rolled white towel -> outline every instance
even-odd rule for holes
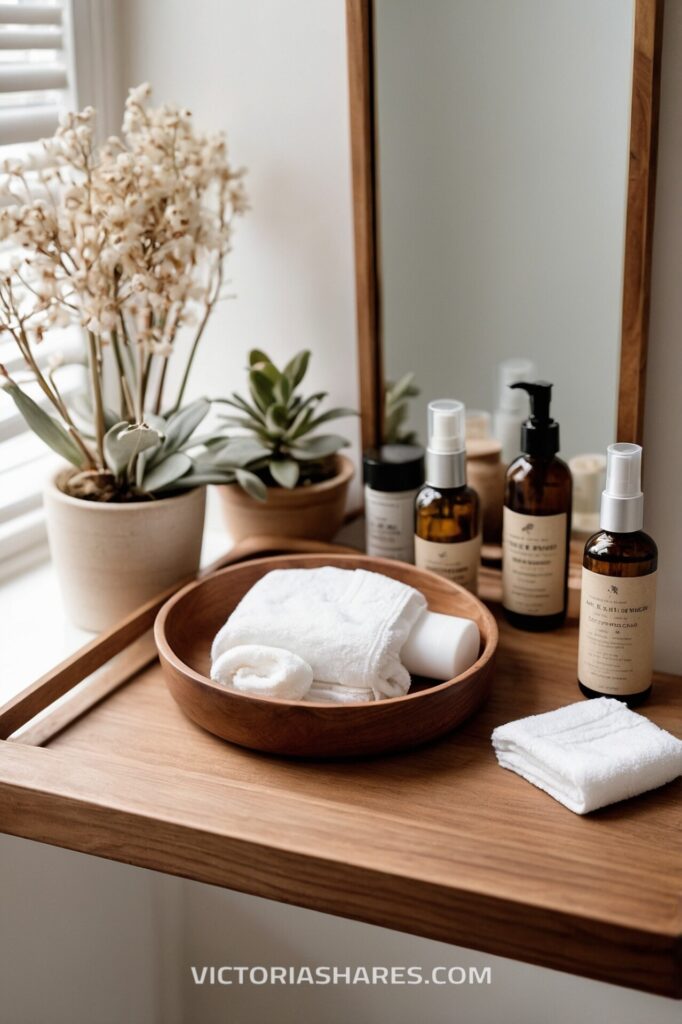
[[[575,703],[550,712],[528,717],[496,728],[491,737],[499,765],[515,772],[546,792],[577,814],[582,814],[664,785],[682,774],[682,742],[615,699],[601,698]]]
[[[302,657],[282,648],[256,644],[245,644],[228,649],[214,660],[211,669],[211,679],[239,692],[255,696],[300,700],[307,694],[313,682],[313,672],[311,667]]]

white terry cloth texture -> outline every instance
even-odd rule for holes
[[[264,697],[275,697],[292,700],[301,700],[308,692],[313,682],[313,673],[309,664],[301,658],[287,650],[264,645],[251,644],[237,646],[227,650],[216,659],[211,668],[211,679],[239,692]]]
[[[312,686],[303,699],[304,701],[323,702],[330,702],[340,704],[362,703],[375,702],[374,690],[367,688],[353,687],[332,683],[314,681]]]
[[[410,675],[400,660],[400,652],[417,620],[426,609],[426,599],[415,589],[384,575],[360,569],[348,570],[327,566],[321,568],[273,570],[258,580],[242,599],[214,639],[211,655],[213,663],[228,649],[245,644],[265,644],[291,651],[310,665],[315,681],[368,692],[376,700],[404,695],[410,687]],[[335,699],[335,690],[330,686],[324,699]]]
[[[662,786],[682,774],[682,742],[641,715],[630,710],[620,701],[608,697],[583,701],[546,713],[525,718],[496,728],[492,735],[492,741],[499,764],[515,772],[546,792],[577,814],[585,814],[599,808]]]

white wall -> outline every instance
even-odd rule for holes
[[[348,111],[345,73],[345,18],[342,0],[250,1],[201,0],[190,8],[185,0],[120,0],[124,85],[150,81],[157,102],[176,102],[190,109],[199,129],[226,131],[234,164],[248,167],[246,182],[252,209],[238,224],[227,275],[234,298],[224,301],[215,311],[200,350],[190,390],[214,396],[245,387],[246,352],[259,346],[276,359],[286,360],[298,349],[310,348],[314,354],[306,384],[310,390],[329,390],[334,404],[358,408]],[[354,442],[353,455],[357,464],[359,421],[350,418],[332,426]],[[357,479],[351,502],[360,494]]]
[[[166,876],[0,834],[0,1022],[8,1024],[181,1024],[175,1008],[179,1003],[180,930],[174,915],[180,904],[180,881]]]
[[[492,410],[497,401],[497,363],[505,357],[524,356],[535,360],[538,376],[554,382],[553,413],[560,423],[563,455],[604,450],[615,435],[632,63],[633,0],[427,0],[376,0],[377,91],[386,372],[393,379],[413,369],[423,394],[414,403],[413,424],[424,438],[426,401],[440,397],[459,398],[469,407]]]

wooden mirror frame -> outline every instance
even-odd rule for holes
[[[635,0],[629,171],[624,254],[622,320],[617,425],[617,440],[641,443],[643,422],[650,294],[651,260],[654,215],[661,51],[664,0]],[[374,0],[346,0],[353,199],[359,383],[363,449],[381,442],[383,418],[383,351],[381,321],[381,290],[374,62]]]

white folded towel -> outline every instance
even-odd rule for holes
[[[304,701],[323,702],[341,704],[375,702],[374,690],[367,688],[353,687],[340,684],[314,681],[309,691],[304,695]]]
[[[240,692],[262,697],[278,697],[283,699],[300,700],[308,693],[313,681],[312,668],[301,658],[287,650],[264,645],[251,644],[232,647],[217,657],[211,668],[211,679]]]
[[[275,570],[264,576],[247,592],[217,635],[212,646],[213,663],[227,650],[242,644],[265,644],[290,650],[310,665],[316,682],[340,685],[371,694],[370,700],[404,695],[410,687],[410,675],[401,662],[400,651],[416,621],[426,608],[425,598],[418,591],[392,578],[364,570],[346,570],[333,567]],[[331,687],[323,699],[335,699]]]
[[[496,728],[491,737],[499,765],[512,770],[545,791],[576,813],[582,814],[664,785],[682,774],[682,742],[614,699],[600,698],[578,702],[551,712],[528,717]]]

